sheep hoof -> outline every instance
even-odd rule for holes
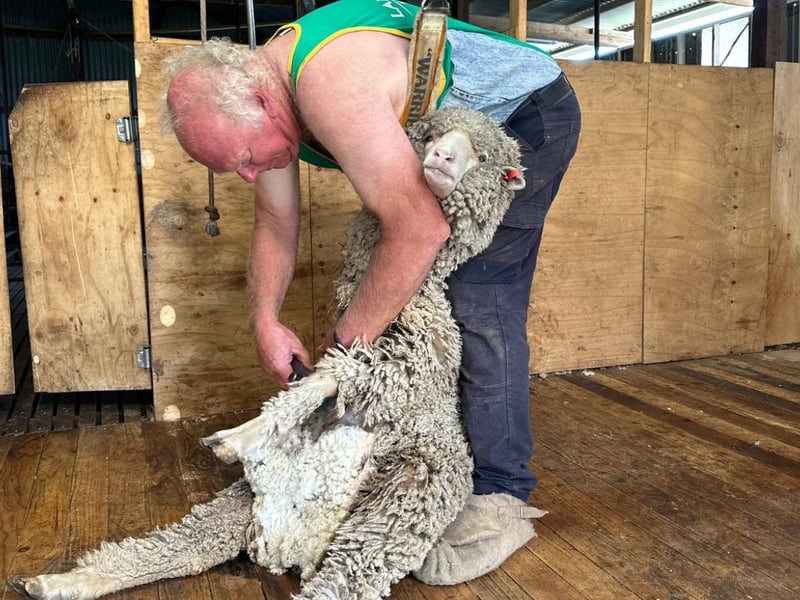
[[[39,583],[35,577],[24,577],[20,576],[7,579],[7,586],[16,593],[22,597],[40,599],[45,598],[44,593],[43,586]]]
[[[227,464],[233,464],[239,460],[239,455],[236,449],[225,439],[219,436],[219,432],[198,440],[201,445],[212,450],[216,457]]]

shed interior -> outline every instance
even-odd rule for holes
[[[434,588],[406,578],[392,597],[429,599],[794,598],[800,593],[800,507],[800,189],[796,172],[800,151],[797,2],[777,3],[784,17],[759,26],[760,10],[775,15],[775,3],[758,0],[737,16],[661,39],[652,30],[651,60],[634,62],[633,3],[601,2],[602,37],[565,28],[586,26],[593,12],[584,0],[528,2],[451,2],[452,11],[491,28],[520,29],[520,13],[532,40],[544,44],[544,34],[568,38],[550,46],[578,93],[585,118],[580,148],[548,220],[531,302],[531,416],[537,441],[533,466],[541,480],[532,502],[552,513],[537,525],[539,535],[495,573],[453,589]],[[0,269],[0,575],[65,569],[102,539],[136,535],[179,518],[193,505],[240,476],[240,469],[219,464],[195,439],[245,420],[277,389],[260,370],[250,341],[245,284],[252,191],[233,175],[215,178],[222,236],[205,235],[208,177],[158,125],[162,58],[198,38],[198,3],[178,0],[0,2],[2,113],[0,129],[4,261]],[[303,214],[297,272],[282,317],[312,349],[330,325],[330,302],[346,223],[360,203],[342,174],[305,165],[301,171]],[[289,597],[300,585],[295,576],[276,577],[242,559],[195,578],[156,584],[122,595],[139,598]],[[247,43],[244,2],[207,2],[209,31]],[[302,2],[255,2],[259,42],[307,7]],[[652,2],[653,24],[700,18],[693,14],[732,3]],[[720,68],[749,37],[748,68]],[[117,141],[117,119],[127,117],[138,138],[131,144]],[[599,59],[586,62],[567,60],[588,47]],[[1,589],[0,600],[15,598],[11,589]]]

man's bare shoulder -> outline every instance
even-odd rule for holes
[[[297,84],[297,95],[299,110],[313,121],[307,124],[312,130],[314,118],[323,118],[332,111],[338,114],[337,118],[362,114],[365,107],[390,103],[392,111],[399,117],[404,106],[407,81],[407,61],[408,41],[404,38],[380,32],[364,31],[342,35],[323,47],[306,65]]]
[[[393,205],[392,198],[399,199],[397,205],[406,208],[405,200],[431,194],[422,177],[421,165],[399,121],[405,102],[407,75],[407,40],[387,34],[359,32],[342,36],[312,59],[299,81],[297,92],[298,107],[303,121],[312,135],[329,150],[356,189],[363,202],[372,209],[386,211]]]

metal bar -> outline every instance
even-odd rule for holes
[[[254,4],[253,0],[246,0],[247,23],[248,31],[248,36],[249,46],[252,51],[256,48],[255,14],[254,9]]]
[[[200,0],[200,32],[201,40],[204,44],[207,40],[207,19],[206,0]]]
[[[594,56],[595,60],[599,59],[600,37],[600,0],[594,0],[594,30],[593,34],[594,40]]]

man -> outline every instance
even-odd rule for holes
[[[294,357],[310,368],[311,357],[295,334],[279,322],[278,315],[294,271],[299,220],[298,157],[318,165],[340,167],[360,197],[381,221],[381,240],[360,289],[321,348],[336,342],[349,346],[357,337],[369,342],[378,337],[418,289],[450,229],[424,179],[419,161],[409,143],[400,120],[406,102],[408,44],[417,8],[395,0],[340,0],[287,25],[266,45],[251,52],[217,41],[187,50],[173,61],[167,100],[177,138],[190,156],[217,172],[236,172],[255,187],[255,214],[249,278],[252,295],[252,323],[262,368],[286,385]],[[461,379],[464,416],[475,462],[474,492],[463,512],[415,575],[427,583],[450,584],[474,578],[495,568],[534,534],[522,510],[537,480],[527,467],[533,444],[528,411],[528,347],[526,337],[527,308],[544,219],[577,144],[581,114],[574,93],[555,62],[546,53],[506,37],[450,19],[439,107],[464,106],[480,110],[502,124],[521,143],[528,184],[515,198],[489,249],[462,266],[449,280],[449,296],[464,339]]]

